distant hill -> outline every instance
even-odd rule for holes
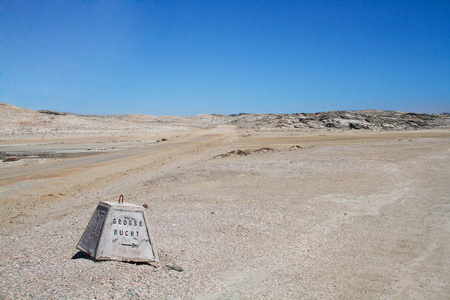
[[[143,114],[125,115],[82,115],[44,110],[35,111],[10,105],[5,103],[0,103],[0,137],[27,136],[48,136],[66,134],[96,134],[113,135],[122,132],[142,134],[151,130],[155,131],[162,126],[185,128],[190,127],[205,128],[220,125],[231,125],[241,128],[267,130],[333,129],[338,130],[408,130],[442,128],[450,128],[450,114],[446,113],[438,114],[425,114],[377,110],[345,111],[335,111],[312,113],[274,114],[254,114],[244,113],[229,115],[211,115],[205,114],[187,117],[167,116],[157,117]]]
[[[229,124],[234,124],[239,127],[245,128],[300,129],[328,129],[351,130],[410,130],[419,129],[446,128],[450,128],[450,114],[446,113],[440,114],[429,114],[409,113],[394,111],[372,110],[363,110],[359,111],[334,111],[314,113],[272,114],[254,115],[256,114],[240,114],[227,117]]]

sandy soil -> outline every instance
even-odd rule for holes
[[[0,152],[22,158],[16,161],[0,163],[0,299],[147,299],[151,298],[216,299],[450,299],[450,192],[450,130],[386,132],[352,131],[264,131],[237,129],[231,126],[203,127],[169,127],[166,123],[163,128],[152,127],[151,132],[123,131],[119,134],[51,135],[35,138],[31,135],[9,136],[0,142]],[[151,229],[161,261],[159,266],[108,261],[98,262],[79,255],[75,247],[99,201],[116,201],[121,193],[127,202],[149,205]],[[249,155],[220,156],[231,151],[268,148],[264,151],[248,151]],[[180,266],[183,272],[170,269],[166,265]]]

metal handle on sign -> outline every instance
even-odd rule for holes
[[[120,195],[119,200],[119,204],[122,203],[123,205],[124,200],[124,196],[122,195]]]

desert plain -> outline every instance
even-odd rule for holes
[[[144,115],[85,116],[45,111],[33,111],[1,103],[0,108],[0,260],[0,299],[450,299],[450,119],[448,114],[437,116],[370,111],[364,112],[339,112],[317,115],[201,115],[193,117],[155,117]],[[160,259],[159,264],[129,263],[110,261],[96,261],[80,254],[75,247],[99,201],[115,201],[123,194],[126,202],[147,206],[151,231]]]

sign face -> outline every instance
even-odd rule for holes
[[[157,262],[159,261],[154,242],[148,230],[148,223],[146,214],[144,208],[133,204],[105,202],[100,202],[97,207],[86,229],[77,246],[78,249],[99,260],[112,260],[142,262]]]
[[[147,259],[154,260],[155,256],[153,252],[152,246],[144,219],[143,212],[122,210],[116,209],[111,213],[111,217],[109,219],[110,225],[105,233],[105,238],[104,242],[105,246],[101,251],[100,256],[105,257],[135,257],[141,259]]]

